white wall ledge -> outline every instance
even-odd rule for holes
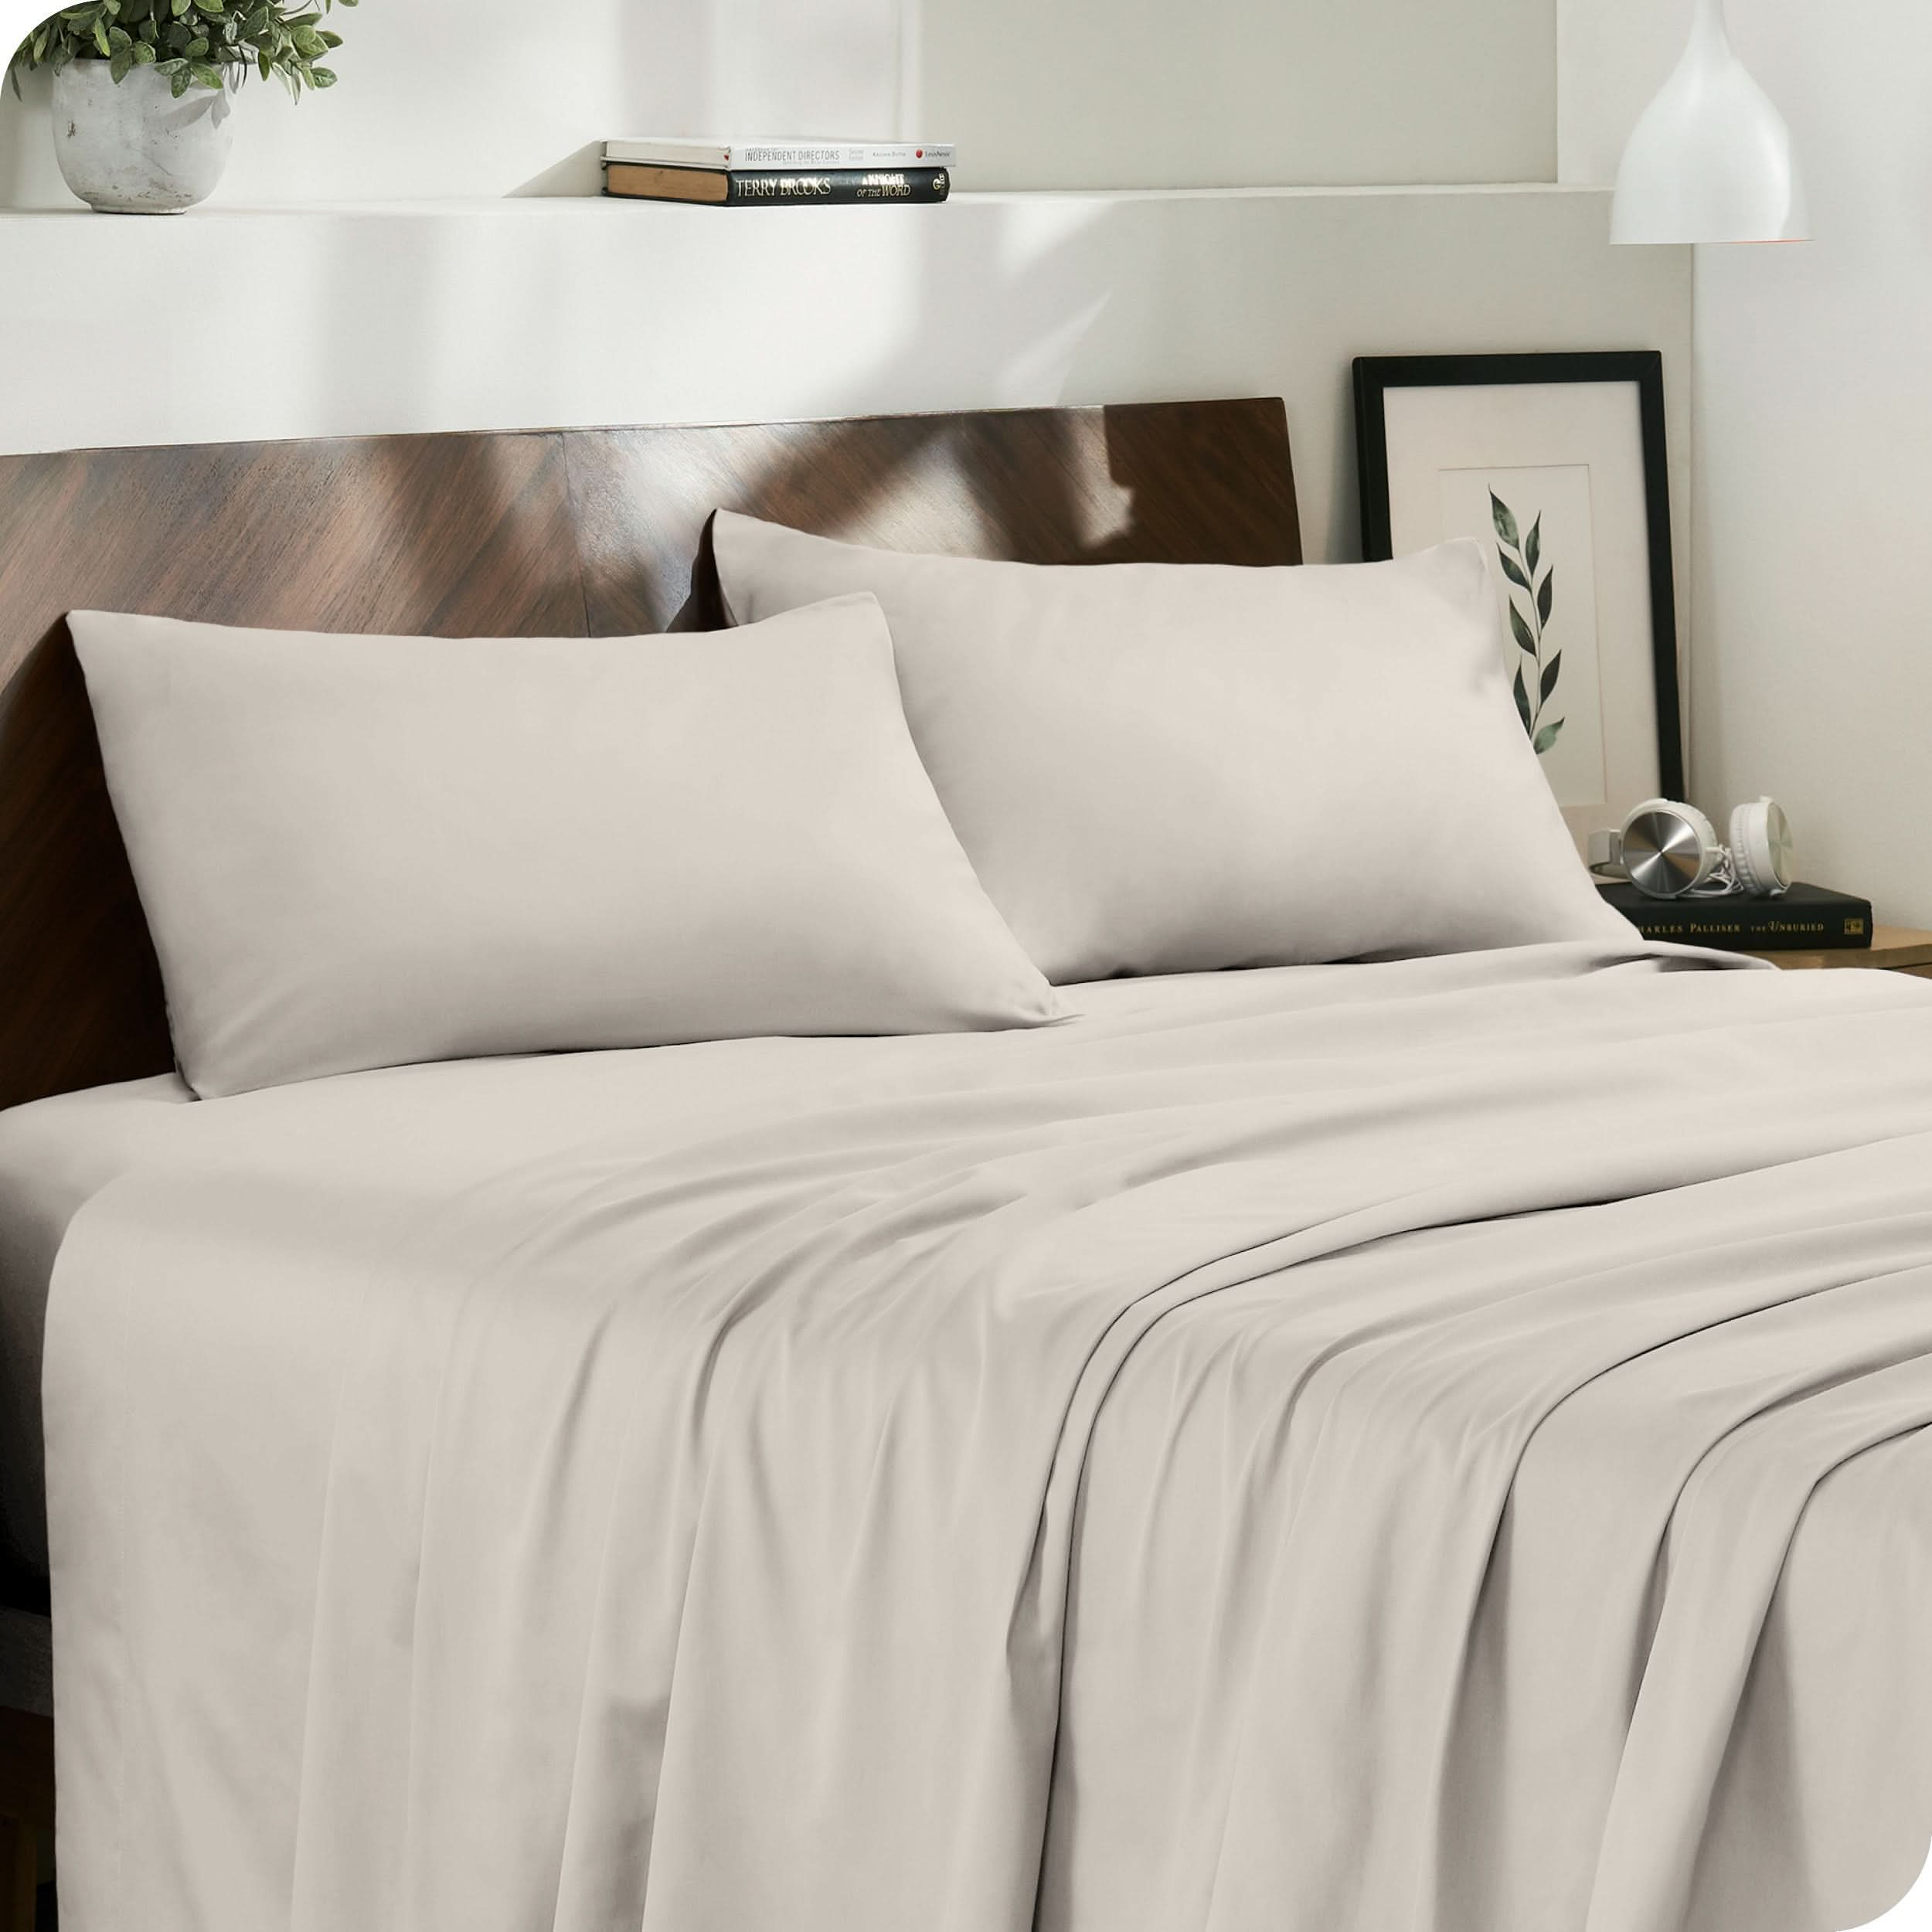
[[[417,219],[495,216],[509,219],[581,217],[633,219],[645,209],[679,220],[822,219],[832,209],[724,209],[602,196],[526,196],[339,200],[311,202],[210,202],[168,217],[97,216],[81,205],[0,209],[0,223],[83,217],[122,227],[144,223],[177,226],[228,219]],[[848,211],[845,219],[944,221],[946,208],[1065,205],[1087,208],[1145,204],[1390,200],[1604,199],[1610,190],[1594,185],[1535,182],[1500,183],[1291,185],[1192,189],[959,191],[941,209],[864,209]]]

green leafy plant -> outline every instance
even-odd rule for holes
[[[305,89],[325,89],[338,77],[321,61],[342,39],[321,24],[338,0],[299,8],[290,0],[88,0],[50,15],[26,36],[9,65],[17,93],[22,73],[45,66],[57,72],[77,60],[105,62],[117,85],[137,67],[150,66],[168,77],[175,98],[196,87],[219,90],[232,71],[238,82],[255,71],[264,80],[278,76],[297,100]]]
[[[1561,646],[1545,655],[1553,608],[1553,566],[1542,567],[1541,514],[1524,537],[1516,516],[1492,490],[1490,498],[1502,570],[1511,587],[1509,608],[1512,635],[1519,651],[1513,680],[1513,695],[1520,718],[1537,753],[1542,755],[1554,747],[1567,720],[1560,716],[1546,723],[1545,715],[1558,689],[1562,665]],[[1527,610],[1518,604],[1516,592],[1520,590],[1526,600]]]

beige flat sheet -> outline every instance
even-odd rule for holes
[[[1088,989],[1080,1022],[1027,1036],[757,1044],[376,1075],[407,1128],[364,1144],[338,1082],[245,1173],[131,1173],[81,1211],[56,1270],[46,1382],[61,1750],[63,1917],[78,1932],[389,1927],[474,1932],[1833,1932],[1883,1910],[1923,1864],[1932,1800],[1932,988],[1878,975],[1777,976],[1556,949]]]

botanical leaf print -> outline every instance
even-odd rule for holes
[[[1542,515],[1539,512],[1525,539],[1515,512],[1492,489],[1492,511],[1501,568],[1509,585],[1509,611],[1512,637],[1529,664],[1529,678],[1522,657],[1517,660],[1512,692],[1519,716],[1538,755],[1546,754],[1556,743],[1566,720],[1560,716],[1546,719],[1545,714],[1558,688],[1563,659],[1560,645],[1545,655],[1553,608],[1554,566],[1543,569]],[[1528,599],[1527,611],[1516,600],[1515,590],[1521,590]]]
[[[1502,543],[1511,550],[1519,549],[1519,525],[1511,509],[1492,491],[1491,496],[1493,516],[1496,533]]]

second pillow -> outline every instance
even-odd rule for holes
[[[890,624],[908,723],[941,800],[988,894],[1047,977],[1056,981],[1630,936],[1593,887],[1516,716],[1503,673],[1498,613],[1479,549],[1466,543],[1377,566],[1264,569],[1149,565],[1044,566],[865,549],[720,511],[714,545],[726,607],[740,624],[859,590],[876,595]]]

